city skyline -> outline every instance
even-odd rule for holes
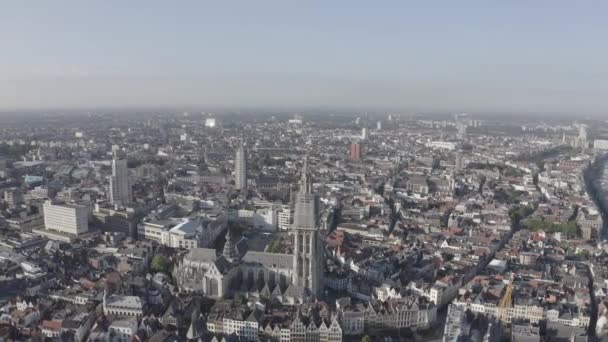
[[[143,111],[141,115],[107,114],[25,116],[0,123],[0,296],[5,321],[0,322],[0,339],[53,341],[73,334],[75,340],[111,340],[117,336],[126,341],[210,341],[231,340],[260,341],[377,342],[395,336],[421,341],[472,341],[483,335],[486,341],[544,341],[553,340],[604,341],[608,335],[608,252],[606,219],[608,211],[608,122],[598,120],[515,117],[500,120],[469,114],[427,116],[394,114],[380,117],[310,114],[288,116],[256,115],[161,114]]]
[[[356,2],[289,4],[279,2],[241,3],[230,5],[190,2],[177,6],[153,2],[133,2],[128,5],[117,2],[85,4],[65,1],[28,8],[18,3],[7,6],[0,24],[0,46],[4,53],[0,60],[0,110],[95,108],[115,108],[205,106],[232,107],[394,108],[418,112],[434,111],[516,113],[568,113],[576,115],[603,115],[608,107],[602,97],[607,89],[608,67],[604,61],[607,51],[599,42],[607,25],[601,16],[603,4],[587,5],[564,2],[508,3],[490,4],[483,2],[425,4],[390,2],[381,6]]]
[[[278,0],[219,2],[185,0],[171,3],[155,0],[103,1],[58,0],[34,5],[17,2],[4,4],[0,19],[0,341],[349,342],[431,341],[540,342],[556,341],[608,342],[608,101],[608,49],[603,45],[608,3],[552,1],[328,1],[287,2]]]

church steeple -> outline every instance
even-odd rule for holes
[[[228,260],[232,262],[238,259],[238,253],[236,249],[236,245],[234,239],[232,235],[231,229],[228,229],[226,236],[226,242],[225,242],[222,254]]]
[[[311,176],[308,167],[308,155],[306,155],[304,160],[302,173],[301,177],[300,192],[303,193],[311,193],[312,191],[312,187]]]
[[[299,229],[310,229],[314,230],[317,229],[318,209],[318,200],[312,191],[312,177],[308,167],[308,156],[306,155],[304,160],[299,190],[296,197],[295,205],[294,228]]]
[[[321,288],[322,266],[322,261],[323,255],[321,247],[322,245],[318,237],[318,227],[319,205],[317,196],[312,192],[312,178],[308,166],[308,155],[304,160],[299,192],[296,196],[294,222],[292,230],[294,237],[294,285],[302,287],[310,291],[313,296],[317,296]]]

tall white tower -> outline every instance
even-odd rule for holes
[[[588,145],[587,138],[587,126],[584,124],[579,124],[578,141],[580,149],[581,147],[584,151],[586,149]]]
[[[319,204],[317,196],[312,191],[312,181],[311,176],[308,170],[307,159],[305,159],[302,174],[300,189],[296,198],[294,222],[292,232],[294,236],[294,284],[308,289],[312,295],[317,296],[322,286],[323,262],[323,257],[322,244],[319,240],[318,231],[318,226]]]
[[[112,166],[112,174],[109,178],[110,202],[114,205],[124,206],[132,201],[132,194],[127,163],[126,159],[119,159],[116,152],[113,157]]]
[[[364,127],[362,128],[361,139],[364,140],[368,139],[368,128],[366,127]]]
[[[237,150],[235,160],[235,188],[238,190],[247,189],[247,163],[245,149],[241,141]]]

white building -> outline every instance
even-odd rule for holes
[[[129,319],[125,320],[121,320],[113,321],[111,325],[108,328],[108,341],[113,342],[128,342],[132,340],[133,336],[137,333],[138,327],[137,320],[133,319]]]
[[[205,123],[205,127],[210,128],[215,128],[217,126],[217,122],[215,118],[206,118]]]
[[[599,139],[595,139],[594,142],[594,149],[603,150],[608,150],[608,140]]]
[[[456,143],[452,142],[440,141],[432,141],[428,143],[427,142],[426,146],[431,148],[438,149],[455,150],[456,148]]]
[[[277,212],[271,206],[266,208],[258,209],[255,213],[253,219],[253,224],[256,229],[267,231],[275,231],[277,227]]]
[[[183,248],[190,249],[199,247],[198,239],[197,237],[198,229],[200,226],[200,221],[196,220],[187,220],[174,227],[168,231],[169,238],[169,242],[168,246],[175,248]]]
[[[46,201],[43,206],[45,229],[71,235],[80,235],[88,232],[88,209],[86,206],[71,204],[55,204],[50,201]]]
[[[437,280],[431,288],[428,293],[428,297],[431,302],[438,306],[441,306],[446,304],[456,297],[458,290],[461,286],[461,280],[457,280],[450,283],[445,283]],[[427,296],[426,292],[424,295]]]
[[[258,334],[259,324],[256,318],[251,317],[245,320],[241,320],[229,318],[223,318],[223,328],[224,334],[229,335],[234,334],[250,341],[258,341]],[[254,315],[255,311],[250,314]]]
[[[168,232],[174,224],[172,220],[158,220],[154,221],[144,221],[138,224],[138,237],[141,239],[152,240],[164,245],[168,245],[170,240]]]
[[[41,187],[39,186],[29,191],[29,197],[32,199],[44,199],[48,198],[48,188]]]
[[[361,304],[352,305],[349,298],[347,304],[338,306],[340,322],[341,323],[344,335],[360,335],[364,333],[365,323],[365,318],[366,308]]]
[[[426,303],[422,301],[417,297],[408,297],[401,299],[391,300],[384,302],[370,302],[364,313],[365,321],[365,330],[370,331],[380,331],[388,329],[415,328],[426,329],[436,322],[437,307],[431,303]]]
[[[286,206],[286,207],[279,210],[277,215],[278,223],[278,228],[279,230],[283,230],[285,231],[290,229],[293,223],[293,212],[289,206]]]
[[[498,308],[495,303],[488,302],[484,303],[473,303],[459,300],[452,303],[453,306],[459,306],[470,310],[474,313],[480,313],[489,314],[498,317],[503,321],[508,322],[519,319],[528,320],[534,324],[544,319],[550,322],[558,322],[563,325],[570,326],[588,327],[590,322],[590,317],[579,312],[567,312],[569,314],[560,318],[560,311],[553,309],[547,309],[539,305],[532,304],[528,305],[526,304],[516,305],[502,309]]]
[[[152,240],[169,247],[190,249],[201,247],[209,247],[213,244],[220,234],[224,232],[227,226],[226,214],[221,213],[208,214],[206,217],[201,217],[189,219],[171,219],[144,221],[138,224],[138,236],[143,239]]]
[[[131,296],[113,295],[109,296],[104,291],[103,302],[103,310],[104,314],[108,315],[123,316],[130,316],[139,317],[143,316],[143,310],[144,306],[143,302],[140,297],[136,296]]]
[[[12,207],[19,206],[23,201],[23,196],[20,188],[13,188],[5,190],[4,196],[4,200],[8,203],[8,205]]]

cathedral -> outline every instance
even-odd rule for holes
[[[312,192],[312,181],[306,158],[304,165],[299,191],[296,198],[294,222],[291,231],[294,241],[294,254],[284,254],[247,251],[245,239],[236,240],[232,233],[228,231],[222,253],[218,255],[215,249],[205,248],[195,248],[186,253],[178,262],[174,270],[173,275],[181,292],[202,294],[214,298],[222,298],[242,294],[275,299],[285,304],[297,304],[312,300],[318,296],[323,287],[323,245],[319,231],[319,204],[317,196]]]

